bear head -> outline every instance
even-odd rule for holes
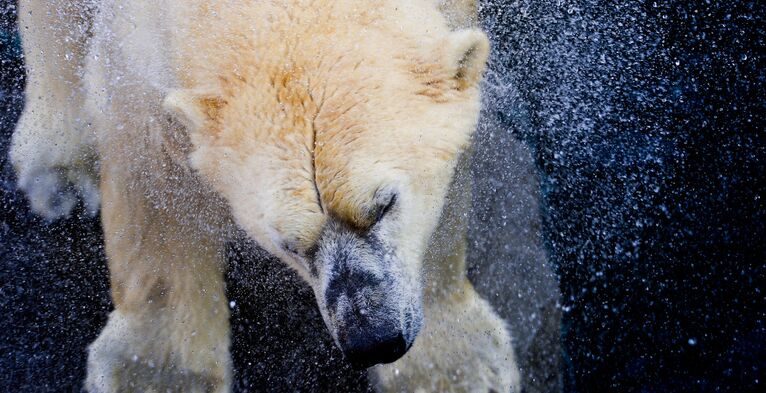
[[[459,154],[468,146],[480,110],[479,84],[490,46],[484,33],[474,29],[450,31],[438,11],[405,4],[318,10],[298,10],[263,2],[256,22],[244,22],[233,13],[223,32],[205,32],[205,42],[196,42],[187,64],[187,87],[170,91],[163,106],[182,125],[190,142],[188,164],[228,202],[233,220],[258,244],[294,268],[314,290],[321,313],[336,343],[351,362],[364,367],[397,360],[413,343],[423,323],[422,260],[439,220]],[[226,14],[220,9],[215,18]]]

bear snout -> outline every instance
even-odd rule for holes
[[[317,293],[326,323],[348,361],[356,368],[367,368],[377,364],[394,362],[404,355],[412,344],[419,331],[422,314],[419,304],[419,289],[408,283],[416,280],[403,276],[403,262],[396,258],[396,253],[381,234],[375,231],[360,232],[340,222],[332,220],[325,227],[317,243],[316,264],[319,268],[321,284]]]
[[[413,319],[408,316],[403,322],[401,313],[397,312],[396,302],[391,302],[394,293],[391,289],[392,285],[386,285],[387,280],[373,280],[370,275],[356,273],[343,275],[329,285],[327,296],[327,304],[332,307],[332,313],[335,317],[335,329],[338,345],[352,365],[357,368],[367,368],[376,364],[393,362],[405,354],[412,342],[406,338],[414,336],[411,332],[406,332],[406,320]],[[343,288],[339,292],[338,287]]]

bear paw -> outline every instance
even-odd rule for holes
[[[472,295],[458,301],[432,305],[424,327],[409,352],[399,360],[391,364],[376,366],[371,375],[379,391],[390,392],[398,391],[429,392],[460,392],[495,393],[520,392],[520,378],[509,333],[503,321],[495,314],[487,303],[471,290]]]
[[[92,356],[93,362],[89,362],[88,376],[86,382],[86,390],[90,393],[137,392],[170,392],[211,393],[228,393],[229,389],[221,379],[209,374],[176,368],[171,365],[159,363],[160,359],[144,359],[134,354],[129,358],[117,353],[105,354]]]
[[[18,187],[27,195],[32,211],[51,221],[68,216],[76,204],[78,195],[84,202],[85,207],[90,216],[97,213],[100,201],[94,154],[82,131],[83,127],[79,121],[71,120],[74,116],[63,111],[53,111],[33,102],[25,110],[15,130],[10,151],[10,158],[16,171]]]
[[[70,214],[76,204],[78,196],[83,200],[86,212],[92,217],[97,214],[100,202],[100,197],[96,178],[86,171],[78,169],[67,170],[49,167],[35,167],[28,170],[18,172],[18,187],[27,195],[32,211],[50,221],[66,217]]]
[[[155,331],[146,331],[144,324],[122,315],[118,312],[113,312],[106,327],[98,338],[90,345],[89,349],[85,387],[89,393],[138,392],[159,392],[226,393],[230,391],[231,367],[228,352],[201,349],[191,350],[184,361],[180,353],[183,349],[174,350],[170,343],[175,339],[171,336],[165,336]]]

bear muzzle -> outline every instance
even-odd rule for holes
[[[330,221],[320,237],[315,258],[321,283],[318,287],[317,297],[328,327],[349,362],[357,368],[366,368],[377,364],[394,362],[405,354],[417,336],[422,322],[422,308],[420,304],[420,289],[416,284],[418,278],[406,276],[403,262],[398,259],[393,249],[376,230],[360,231],[342,223]]]
[[[377,281],[366,275],[358,274],[345,274],[332,281],[326,293],[326,304],[330,307],[334,322],[330,327],[334,332],[338,345],[352,365],[357,368],[365,368],[378,364],[396,361],[407,352],[417,334],[417,327],[406,322],[416,320],[415,315],[408,311],[399,312],[400,303],[395,300],[399,297],[388,279]]]

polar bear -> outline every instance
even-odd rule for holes
[[[473,1],[351,0],[177,1],[62,1],[21,0],[19,16],[28,74],[27,105],[13,137],[11,159],[33,209],[51,220],[69,213],[77,191],[92,212],[100,208],[115,308],[101,334],[89,347],[86,387],[90,392],[139,391],[227,392],[232,388],[228,312],[224,291],[224,244],[239,229],[296,271],[313,290],[330,335],[351,363],[369,369],[379,391],[518,391],[519,377],[507,327],[466,279],[465,240],[467,200],[466,157],[480,108],[479,86],[490,44],[482,31],[464,26],[472,20]]]

